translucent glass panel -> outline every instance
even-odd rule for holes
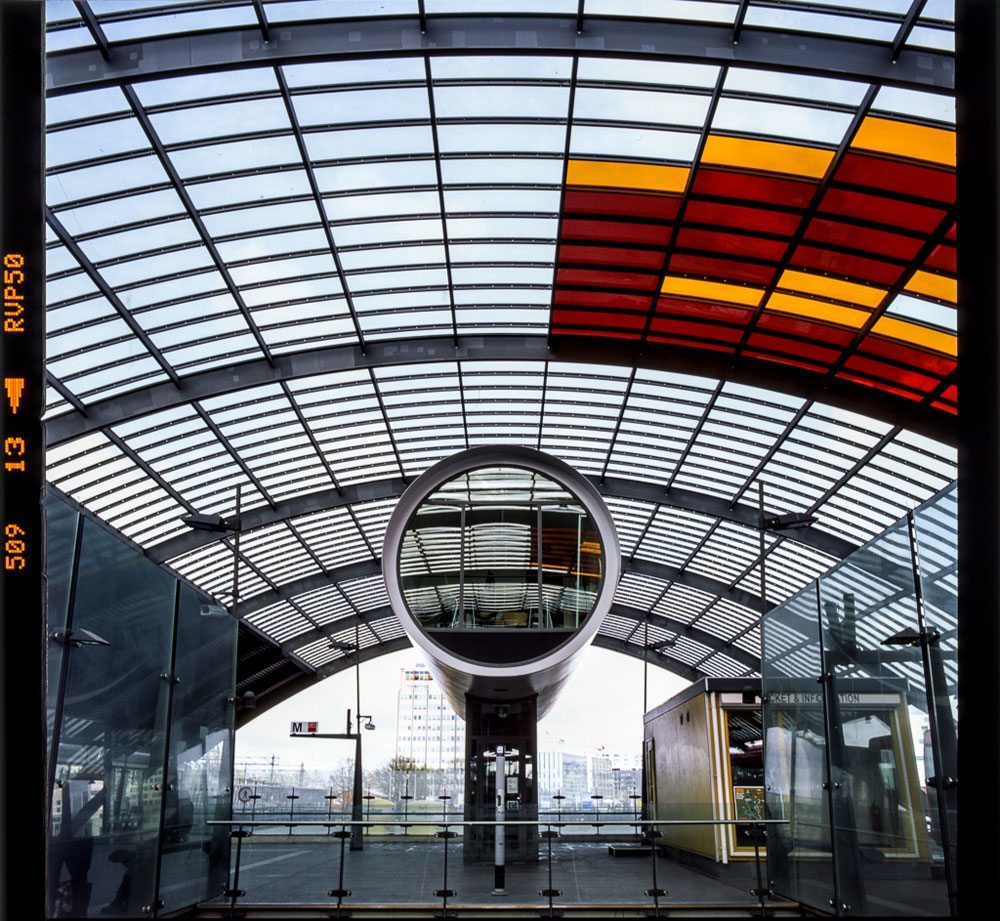
[[[778,826],[778,840],[769,839],[769,863],[776,890],[817,906],[833,903],[840,913],[883,915],[947,914],[955,854],[951,849],[956,805],[952,780],[940,784],[933,773],[954,761],[956,722],[946,660],[954,673],[954,632],[925,631],[933,607],[954,613],[955,491],[951,486],[912,515],[898,522],[765,618],[763,663],[769,816],[789,819],[788,832]],[[822,749],[823,761],[809,776],[801,777],[797,763],[799,740],[789,734],[791,704],[815,723],[807,740]],[[795,830],[807,821],[815,827],[812,844],[795,842]],[[936,578],[926,579],[924,567],[915,568],[924,544]],[[926,600],[925,580],[937,600],[934,606]],[[832,856],[834,872],[817,872]],[[775,783],[787,788],[787,796],[773,795]],[[924,523],[924,538],[915,527],[918,520]]]

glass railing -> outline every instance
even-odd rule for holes
[[[779,820],[643,820],[631,814],[589,815],[585,820],[552,814],[533,819],[472,820],[440,813],[436,816],[378,817],[354,822],[347,815],[313,818],[236,820],[211,823],[229,833],[234,844],[227,886],[212,906],[227,905],[230,914],[291,904],[325,908],[335,918],[355,907],[372,905],[446,917],[456,909],[488,908],[531,911],[554,917],[563,909],[591,908],[608,912],[644,910],[654,918],[685,905],[722,910],[773,912],[782,902],[771,891],[766,865],[766,840],[769,826],[785,824]],[[672,826],[706,826],[713,833],[731,825],[754,844],[752,854],[730,862],[723,872],[712,872],[713,860],[688,860],[659,841]],[[502,824],[505,855],[502,872],[498,872],[495,851],[497,826]],[[477,840],[487,847],[469,847]]]

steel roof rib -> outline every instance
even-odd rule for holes
[[[453,451],[485,443],[530,443],[573,464],[602,492],[619,527],[625,564],[612,611],[595,643],[689,676],[754,674],[760,669],[756,483],[765,483],[768,510],[815,513],[815,526],[767,539],[768,606],[789,598],[955,476],[957,386],[951,53],[934,49],[952,26],[924,17],[925,0],[890,14],[814,3],[737,2],[677,20],[667,8],[631,19],[581,1],[562,15],[443,13],[419,0],[410,15],[301,19],[296,6],[249,0],[95,10],[81,0],[74,15],[50,22],[49,87],[49,476],[52,483],[172,572],[224,599],[234,540],[182,528],[180,510],[228,509],[228,492],[240,479],[254,486],[241,511],[241,689],[255,689],[260,713],[313,681],[406,646],[381,585],[379,550],[391,506],[414,477]],[[356,653],[326,647],[365,626]],[[778,128],[734,117],[741,108],[781,120]],[[764,158],[725,160],[726,142]],[[420,547],[426,570],[449,547]]]

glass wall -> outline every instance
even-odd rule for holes
[[[229,839],[212,837],[204,826],[208,818],[228,817],[231,756],[236,622],[206,598],[199,595],[100,525],[51,493],[46,499],[48,539],[48,659],[50,822],[48,844],[50,917],[148,916],[216,895],[223,884]]]
[[[840,915],[949,915],[954,887],[955,750],[956,726],[956,491],[953,485],[859,550],[813,584],[769,614],[764,623],[762,663],[768,817],[788,819],[789,825],[770,834],[769,866],[775,892]]]

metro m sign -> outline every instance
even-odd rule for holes
[[[305,722],[291,722],[291,734],[314,734],[318,732],[318,721],[307,721]]]

